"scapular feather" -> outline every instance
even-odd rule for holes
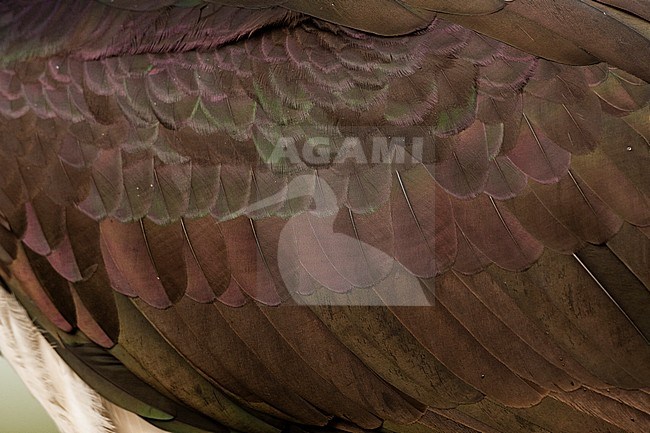
[[[92,341],[102,347],[109,348],[115,345],[115,341],[108,336],[92,316],[77,293],[73,285],[70,285],[70,289],[76,310],[76,326]]]
[[[484,348],[477,344],[473,336],[442,306],[438,305],[435,309],[404,307],[388,307],[398,319],[420,342],[424,348],[429,351],[456,375],[464,381],[485,394],[489,394],[505,404],[526,406],[537,403],[541,397],[536,390],[512,372],[495,358]],[[439,343],[438,338],[443,338],[474,348],[470,351],[464,352],[465,356],[461,357],[459,352],[450,349],[446,346]],[[435,328],[439,330],[440,337],[435,336],[426,330]]]
[[[490,162],[487,181],[485,187],[485,192],[496,199],[503,200],[510,199],[519,195],[525,189],[527,182],[527,176],[520,170],[516,166],[508,157],[502,156],[498,156]]]
[[[458,272],[465,274],[474,274],[483,270],[493,262],[488,258],[476,247],[470,241],[457,224],[455,227],[457,242],[457,253],[453,265],[453,269]]]
[[[170,165],[161,165],[154,168],[153,175],[153,187],[149,184],[149,189],[153,189],[153,193],[151,205],[149,209],[148,216],[151,220],[161,225],[168,224],[179,219],[186,211],[189,201],[189,193],[191,178],[191,166],[187,164]]]
[[[548,210],[568,229],[582,240],[596,244],[603,242],[617,232],[623,222],[595,193],[584,181],[571,171],[568,175],[555,184],[549,185],[539,185],[531,184],[531,189]],[[565,200],[569,200],[573,204],[570,209],[560,204]]]
[[[309,359],[295,346],[301,344],[300,332],[296,332],[305,326],[304,322],[307,317],[298,317],[292,320],[278,320],[282,328],[268,318],[277,314],[264,314],[265,310],[259,309],[252,302],[243,307],[247,313],[248,320],[244,322],[238,320],[238,310],[233,309],[226,306],[217,307],[219,312],[242,340],[251,349],[277,381],[308,402],[335,415],[346,413],[358,425],[370,428],[378,425],[378,418],[370,413],[364,405],[365,401],[356,401],[344,393],[338,393],[339,389],[321,374],[317,374],[311,365]],[[294,371],[298,372],[303,379],[299,382],[295,381]],[[287,371],[285,365],[294,365],[296,370]],[[255,344],[261,337],[267,343],[263,345]],[[332,399],[322,398],[330,394],[340,395]],[[298,323],[302,326],[286,327],[285,323],[292,324]],[[282,314],[293,317],[295,315],[286,311]],[[270,346],[275,350],[267,350]],[[278,347],[284,350],[277,351]]]
[[[23,236],[22,241],[34,251],[42,255],[50,254],[52,250],[56,245],[50,245],[39,221],[35,210],[31,203],[27,202],[25,206],[26,220],[26,230]],[[56,223],[55,227],[59,225]]]
[[[545,389],[554,390],[559,390],[564,387],[571,388],[571,377],[559,367],[554,365],[546,360],[506,325],[501,317],[489,310],[468,288],[460,278],[455,277],[452,272],[444,276],[443,284],[436,285],[435,297],[475,338],[477,342],[497,358],[512,371],[521,377]],[[509,335],[503,339],[497,337],[497,335]]]
[[[184,243],[184,237],[182,231],[181,223],[177,222],[167,225],[159,225],[147,219],[143,219],[140,223],[143,237],[148,255],[155,269],[158,279],[163,286],[166,294],[170,301],[174,303],[183,296],[186,286],[187,277],[185,266],[178,266],[178,252],[180,252]]]
[[[589,94],[574,104],[565,103],[557,104],[524,95],[524,112],[531,124],[538,128],[555,143],[574,154],[584,154],[596,148],[601,130],[601,111],[598,99],[593,94]]]
[[[572,408],[585,414],[604,419],[609,423],[625,431],[632,431],[642,428],[650,427],[650,420],[645,412],[620,401],[615,397],[611,397],[603,393],[599,390],[593,390],[584,388],[570,393],[561,393],[554,397],[559,401]]]
[[[543,203],[531,188],[526,188],[519,196],[511,200],[505,201],[504,204],[520,222],[535,238],[543,243],[547,247],[563,253],[570,253],[585,245],[585,241],[582,240],[557,219]]]
[[[66,265],[78,269],[81,278],[73,282],[73,294],[76,306],[80,302],[83,306],[84,313],[90,316],[89,320],[95,321],[101,330],[99,334],[103,343],[107,343],[104,334],[112,343],[117,340],[120,326],[115,305],[114,294],[107,270],[102,264],[103,260],[100,242],[100,231],[99,224],[77,210],[73,209],[66,209],[66,228],[73,257],[67,257]],[[79,316],[79,308],[77,308],[77,316]],[[106,345],[96,340],[98,344]],[[92,334],[87,334],[92,339]],[[78,317],[78,321],[82,320]]]
[[[141,297],[144,301],[158,308],[166,308],[173,304],[167,293],[157,269],[147,240],[143,222],[140,221],[126,224],[120,223],[116,220],[106,219],[100,223],[100,229],[102,245],[102,253],[111,281],[112,287],[117,291],[126,295]]]
[[[487,181],[489,168],[488,151],[488,138],[489,132],[483,123],[475,121],[472,125],[451,139],[451,154],[444,160],[433,167],[433,175],[438,183],[456,197],[465,198],[475,197],[482,191]],[[498,139],[497,149],[502,141]]]
[[[435,182],[430,173],[422,165],[404,173],[396,173],[397,181],[393,183],[393,189],[391,193],[391,212],[395,241],[395,258],[414,274],[423,277],[431,277],[446,270],[454,260],[456,253],[456,235],[453,224],[454,214],[449,199]]]
[[[635,329],[646,341],[650,341],[650,324],[644,312],[650,304],[650,296],[642,283],[634,274],[627,272],[626,266],[608,247],[591,245],[576,254],[581,263],[588,269],[591,275],[614,302],[621,312],[631,323]]]
[[[520,271],[527,268],[535,262],[543,251],[543,247],[541,243],[530,235],[521,224],[504,206],[494,199],[482,195],[476,198],[471,206],[467,200],[451,199],[455,220],[461,230],[482,253],[499,266],[512,271]]]
[[[11,232],[0,223],[0,263],[8,263],[16,259],[18,244],[18,240],[12,232]]]
[[[341,395],[360,405],[362,409],[366,410],[372,407],[376,408],[373,415],[402,422],[415,419],[421,416],[423,408],[408,397],[380,379],[349,351],[340,351],[342,343],[336,334],[332,334],[328,328],[319,320],[318,316],[307,309],[297,309],[293,313],[290,306],[288,312],[281,308],[273,310],[262,306],[262,312],[272,324],[276,331],[292,344],[292,348],[313,368],[321,371],[323,376],[338,389]],[[327,359],[334,354],[340,354],[349,369],[343,372]],[[313,335],[313,339],[305,340],[300,337],[305,334]],[[364,381],[349,380],[356,376],[366,377]],[[372,424],[376,424],[376,418],[365,416]],[[318,351],[319,356],[310,356],[310,354]]]
[[[637,226],[645,226],[650,225],[650,202],[648,196],[638,189],[633,179],[631,179],[624,173],[608,158],[599,150],[595,150],[588,158],[578,157],[573,159],[572,169],[598,197],[623,219]]]
[[[100,151],[97,158],[93,163],[91,171],[91,179],[87,196],[79,204],[79,209],[88,214],[91,218],[98,219],[108,216],[114,211],[122,198],[122,187],[123,183],[122,168],[122,162],[119,148]]]
[[[642,84],[640,85],[628,83],[619,77],[618,71],[613,71],[609,70],[605,79],[593,89],[594,93],[600,98],[604,111],[614,115],[624,115],[641,109],[647,101],[648,97],[647,85]]]
[[[565,150],[561,148],[548,137],[543,130],[535,126],[525,114],[521,123],[518,137],[514,148],[506,154],[512,162],[527,175],[537,181],[543,183],[551,183],[556,182],[564,176],[569,167],[571,154]]]
[[[544,60],[539,60],[530,81],[525,86],[524,93],[549,102],[553,102],[559,104],[574,104],[582,100],[588,93],[587,78],[585,74],[585,70],[580,68],[571,68]]]
[[[607,118],[604,124],[605,128],[601,142],[601,149],[607,156],[629,179],[633,180],[635,187],[641,191],[647,198],[650,193],[650,175],[645,168],[650,160],[650,153],[648,149],[650,137],[646,128],[636,119],[627,121],[616,118]]]
[[[252,298],[267,305],[277,305],[280,301],[278,289],[269,269],[269,265],[266,258],[262,253],[253,220],[242,216],[235,219],[220,223],[219,227],[224,239],[230,267],[230,285],[234,284]]]
[[[131,221],[135,221],[145,216],[151,207],[154,199],[155,184],[154,183],[154,158],[148,153],[136,155],[125,155],[123,158],[122,176],[123,180],[121,202],[117,208],[111,214],[124,222]],[[162,200],[159,193],[157,199]]]
[[[461,60],[455,60],[448,68],[440,68],[436,77],[437,86],[436,103],[432,112],[431,125],[438,135],[442,136],[455,134],[465,129],[474,122],[476,114],[477,100],[476,77],[478,73],[478,68],[467,61]]]
[[[613,252],[639,280],[641,280],[646,287],[650,281],[650,271],[643,262],[643,258],[650,250],[650,238],[647,227],[643,229],[634,227],[625,223],[616,236],[609,240],[607,245]],[[637,256],[638,251],[642,253]]]
[[[249,348],[219,311],[219,304],[198,304],[190,300],[184,299],[168,310],[146,310],[145,315],[155,326],[160,328],[166,338],[186,356],[190,350],[200,350],[203,354],[197,359],[192,355],[192,362],[219,382],[219,384],[254,408],[263,408],[264,412],[278,415],[283,419],[291,419],[297,416],[317,425],[327,423],[327,417],[311,404],[289,391],[286,384],[279,382],[254,352]],[[202,319],[189,324],[183,323],[183,317],[187,317],[187,308]],[[199,347],[193,347],[195,343],[188,337],[192,335],[203,335],[206,339],[202,342],[195,340]],[[166,314],[175,314],[179,320],[173,321],[162,320]],[[219,348],[227,341],[232,350],[224,352]],[[273,401],[275,410],[269,404],[269,400]],[[260,374],[250,374],[253,370]],[[280,398],[273,399],[272,395]]]
[[[405,328],[388,309],[375,306],[329,306],[325,304],[314,304],[310,308],[322,323],[366,365],[376,371],[384,369],[386,364],[394,366],[386,370],[384,379],[390,384],[401,389],[411,396],[420,399],[431,407],[445,407],[448,400],[460,403],[477,401],[481,398],[479,392],[459,379],[429,352],[418,343],[414,336],[402,332]],[[386,358],[383,353],[389,353],[394,356]],[[405,337],[396,338],[397,333]],[[433,385],[428,387],[424,384]]]
[[[565,380],[555,384],[564,390],[571,390],[576,389],[576,381],[569,379],[573,378],[583,383],[597,383],[597,379],[588,372],[583,365],[560,345],[549,332],[545,332],[543,328],[537,325],[533,316],[528,315],[526,310],[517,306],[517,299],[508,295],[508,293],[502,290],[497,280],[488,273],[482,273],[471,275],[461,275],[457,273],[456,275],[471,293],[476,297],[511,330],[523,341],[545,358],[547,362],[564,371],[569,377],[563,376]]]
[[[36,283],[33,289],[37,290],[36,297],[41,298],[41,302],[52,305],[56,311],[53,311],[49,308],[50,317],[58,319],[59,314],[64,318],[66,322],[74,326],[76,325],[76,316],[74,303],[68,282],[65,278],[56,272],[45,258],[33,252],[28,247],[23,251],[27,259],[32,262],[31,269],[33,271]]]
[[[242,214],[245,210],[249,202],[252,177],[252,169],[243,165],[227,165],[223,164],[219,174],[219,188],[216,202],[210,211],[218,220],[227,220]]]
[[[542,324],[556,342],[580,361],[582,365],[598,379],[608,383],[628,384],[631,388],[639,381],[636,377],[643,369],[641,360],[647,348],[626,352],[601,349],[620,344],[627,345],[642,338],[634,329],[629,327],[629,323],[585,269],[580,266],[573,266],[574,257],[560,255],[551,259],[551,255],[547,253],[525,273],[517,275],[513,274],[509,275],[493,267],[488,271],[495,276],[495,281],[514,299],[518,306],[534,320]],[[609,327],[606,333],[602,328],[597,331],[592,328],[596,315],[582,315],[582,308],[592,308],[607,316],[623,334],[616,335],[616,331]],[[511,284],[518,280],[531,281],[531,286],[524,291],[517,293]],[[571,284],[556,284],[559,274],[571,280]],[[578,299],[583,307],[578,310],[572,309],[571,305],[577,305]],[[554,272],[548,272],[542,269],[547,265]],[[630,338],[629,344],[621,339]],[[570,272],[561,274],[557,272]]]
[[[351,238],[345,235],[333,236],[324,245],[320,242],[319,235],[334,233],[335,216],[317,216],[310,213],[305,213],[291,219],[287,231],[282,238],[283,245],[288,245],[281,251],[286,258],[294,255],[306,272],[322,286],[333,291],[346,293],[355,287],[354,281],[358,282],[359,278],[367,278],[367,275],[356,275],[360,269],[365,271],[362,258],[357,255],[361,253],[355,236]],[[305,287],[291,287],[288,289],[303,293],[312,291]],[[297,255],[291,251],[287,252],[286,249],[296,249]],[[344,252],[338,251],[342,247]]]
[[[224,239],[220,229],[212,218],[208,217],[195,220],[181,220],[184,238],[183,248],[185,264],[187,271],[187,282],[186,295],[199,302],[210,302],[226,290],[229,280],[228,258]]]
[[[61,242],[47,257],[47,259],[51,266],[62,276],[70,282],[77,282],[83,279],[81,272],[76,261],[70,240],[66,234]]]

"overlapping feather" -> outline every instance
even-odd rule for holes
[[[647,386],[646,262],[632,249],[648,247],[648,86],[632,74],[604,66],[571,67],[546,61],[442,19],[433,12],[554,60],[581,64],[604,60],[647,78],[645,66],[625,58],[600,37],[588,40],[583,21],[590,17],[647,53],[640,17],[645,13],[633,2],[554,2],[521,0],[503,9],[501,22],[518,23],[508,34],[490,23],[496,16],[471,16],[502,9],[500,0],[461,6],[445,1],[410,1],[398,6],[390,20],[380,14],[368,18],[359,29],[391,33],[420,29],[415,35],[386,39],[331,24],[350,24],[363,10],[352,4],[335,3],[346,15],[294,0],[283,7],[315,14],[329,22],[309,19],[280,8],[247,10],[211,5],[201,8],[172,8],[162,19],[157,5],[143,4],[142,14],[74,3],[60,7],[76,19],[92,17],[73,31],[80,39],[55,36],[41,47],[30,46],[28,38],[61,26],[55,15],[2,41],[0,50],[13,53],[0,70],[0,171],[0,254],[2,275],[13,274],[48,320],[67,333],[78,329],[101,347],[110,348],[123,365],[194,408],[235,429],[272,432],[290,422],[340,429],[380,427],[399,432],[428,432],[444,425],[452,431],[480,431],[633,429],[648,424],[643,392],[621,390],[616,398],[605,397],[606,387],[639,388]],[[398,144],[391,160],[374,162],[373,135]],[[172,377],[162,364],[141,351],[141,344],[181,366],[186,383]],[[629,274],[620,287],[606,273],[588,272],[590,259]],[[436,306],[404,307],[392,302],[408,295],[407,286]],[[193,385],[224,408],[223,413],[189,391]],[[152,25],[152,34],[139,34],[134,17]],[[327,139],[321,149],[310,148],[313,136]],[[558,13],[542,17],[535,15],[546,6]],[[565,21],[575,24],[572,35],[560,27]],[[15,26],[1,22],[0,31],[7,35]],[[604,4],[634,11],[628,17]],[[170,44],[179,33],[187,36],[182,44]]]

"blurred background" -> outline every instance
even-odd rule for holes
[[[37,400],[30,394],[14,371],[4,358],[0,355],[0,433],[58,433],[58,430]]]

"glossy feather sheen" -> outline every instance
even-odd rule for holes
[[[650,430],[648,323],[650,180],[649,78],[650,32],[647,8],[639,1],[482,0],[465,4],[444,0],[300,1],[169,1],[163,2],[8,2],[0,7],[0,275],[72,368],[104,397],[171,432],[298,432],[375,430],[398,433],[463,432],[640,432]]]

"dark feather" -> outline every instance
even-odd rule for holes
[[[247,431],[258,433],[351,433],[378,429],[390,433],[475,432],[615,432],[648,430],[648,343],[650,184],[649,167],[650,29],[648,8],[637,0],[483,0],[463,3],[447,0],[289,1],[230,0],[53,2],[12,0],[0,6],[0,276],[68,362],[100,394],[172,432]]]

